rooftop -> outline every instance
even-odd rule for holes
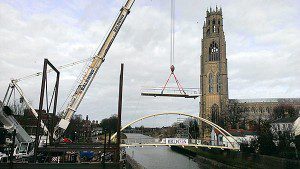
[[[263,102],[274,103],[299,103],[300,105],[300,98],[255,98],[253,99],[228,99],[231,101],[237,101],[239,103],[259,103]]]
[[[294,123],[296,121],[297,117],[289,117],[287,118],[281,118],[273,121],[272,123]]]

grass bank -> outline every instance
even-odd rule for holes
[[[245,153],[239,152],[241,151],[236,151],[216,149],[201,148],[189,147],[181,148],[183,147],[172,148],[172,150],[182,154],[194,157],[195,161],[199,161],[201,163],[206,163],[214,166],[217,168],[243,168],[247,169],[249,168],[254,169],[252,168],[263,169],[295,169],[300,168],[300,160],[291,160],[287,159],[255,154]]]

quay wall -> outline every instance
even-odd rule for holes
[[[144,167],[135,160],[128,155],[126,155],[126,169],[145,169],[145,167]]]
[[[201,169],[209,169],[213,168],[228,169],[235,169],[235,167],[228,165],[222,163],[215,160],[210,159],[197,155],[197,153],[181,147],[173,146],[172,145],[171,150],[172,150],[178,153],[182,154],[191,158],[196,162]]]
[[[59,168],[64,169],[102,169],[102,165],[99,163],[80,163],[82,164],[74,163],[14,163],[12,169],[61,169]],[[0,163],[0,169],[11,169],[9,163]],[[105,168],[113,169],[117,169],[117,165],[115,164],[106,163],[105,166]]]

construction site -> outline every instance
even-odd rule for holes
[[[111,140],[108,136],[108,132],[105,131],[104,143],[96,143],[92,144],[88,143],[76,143],[64,138],[64,132],[67,129],[71,119],[76,111],[89,88],[98,71],[105,59],[106,55],[114,41],[135,0],[128,0],[122,8],[107,37],[99,51],[89,61],[88,69],[84,70],[80,83],[70,99],[66,109],[58,117],[56,113],[60,78],[60,73],[59,69],[77,64],[85,61],[80,61],[70,64],[64,66],[56,67],[47,59],[44,60],[44,68],[42,72],[34,74],[33,76],[42,76],[42,80],[40,98],[39,109],[34,109],[17,83],[22,79],[13,79],[8,87],[4,98],[0,103],[1,108],[0,113],[1,122],[9,133],[8,138],[8,144],[2,145],[1,150],[1,161],[0,168],[18,168],[22,169],[29,168],[120,168],[126,165],[124,162],[125,157],[124,150],[120,148],[120,137],[121,115],[122,100],[123,64],[121,68],[119,102],[118,135],[117,139]],[[14,117],[14,109],[10,106],[12,95],[15,96],[17,92],[20,97],[20,102],[25,103],[36,119],[36,129],[34,136],[32,137],[26,132]],[[49,89],[53,92],[52,96],[48,96],[48,91],[47,74],[53,71],[56,75],[55,84],[53,88]],[[41,118],[43,110],[46,110],[46,114],[51,114],[45,124]],[[6,136],[1,134],[1,138],[5,140]]]
[[[6,169],[47,168],[86,168],[134,168],[134,162],[128,163],[128,161],[133,161],[126,154],[124,147],[121,147],[121,125],[122,103],[123,81],[123,73],[124,65],[122,62],[120,70],[117,127],[117,131],[114,135],[109,129],[104,129],[102,140],[97,143],[78,143],[74,140],[69,139],[64,136],[70,122],[78,108],[101,66],[104,61],[107,54],[129,13],[135,1],[133,0],[128,0],[122,8],[99,49],[91,58],[86,59],[60,66],[53,65],[50,60],[45,58],[42,71],[16,79],[12,79],[8,86],[3,99],[0,103],[0,120],[4,127],[5,131],[1,132],[1,139],[3,143],[0,148],[0,168]],[[172,0],[171,23],[171,38],[170,74],[163,87],[142,88],[141,96],[162,97],[160,96],[171,97],[196,98],[199,96],[199,88],[183,88],[175,74],[174,57],[174,12],[175,4]],[[78,85],[70,96],[65,110],[58,114],[57,107],[59,88],[59,84],[62,83],[60,78],[61,74],[60,70],[82,63],[87,63],[88,66],[83,71]],[[33,78],[34,77],[41,77],[42,79],[39,97],[39,108],[33,107],[29,98],[27,98],[19,85],[21,81]],[[19,97],[19,102],[27,108],[27,114],[32,118],[31,122],[32,130],[26,131],[18,121],[22,120],[23,116],[17,120],[17,111],[15,101]],[[176,83],[177,87],[168,87],[169,81],[174,79]],[[47,75],[51,73],[55,78],[49,79]],[[179,132],[177,136],[182,136]]]
[[[269,168],[276,167],[283,168],[300,165],[297,147],[300,139],[300,98],[292,98],[229,99],[228,77],[225,34],[223,27],[223,10],[217,4],[214,9],[206,7],[204,23],[199,25],[197,17],[194,27],[185,25],[178,27],[178,15],[186,12],[176,9],[176,0],[171,0],[164,4],[160,2],[144,2],[150,4],[143,9],[147,12],[143,13],[137,9],[144,3],[133,0],[124,0],[124,4],[115,8],[116,3],[102,5],[100,9],[110,6],[109,13],[103,12],[95,24],[103,29],[109,28],[105,34],[85,25],[93,18],[83,18],[82,11],[78,12],[80,25],[68,17],[51,17],[76,27],[75,35],[58,27],[60,33],[86,43],[84,47],[74,42],[74,46],[67,48],[65,44],[50,43],[47,39],[42,37],[43,42],[35,41],[28,35],[20,35],[25,39],[36,45],[57,45],[60,52],[54,57],[40,56],[17,68],[8,61],[3,61],[7,66],[0,71],[20,76],[12,79],[6,84],[1,86],[0,91],[5,95],[0,97],[0,169],[52,169],[56,168],[71,169],[98,169],[185,168],[265,168],[267,161],[275,161]],[[149,31],[143,17],[157,9],[151,9],[152,5],[164,11],[161,15],[153,14],[157,20],[150,23],[158,22],[167,28],[158,33]],[[267,146],[272,145],[278,154],[269,154],[261,153],[259,138],[266,133],[267,142],[262,142]],[[142,41],[157,44],[146,59],[138,56],[145,52]],[[86,55],[87,49],[96,50],[88,57],[74,59],[73,55],[82,52]],[[81,38],[85,36],[104,39],[100,44]],[[177,48],[189,46],[193,42],[201,50],[194,52],[193,48],[184,50]],[[283,137],[291,139],[283,144],[288,148],[283,148],[281,133],[291,132]],[[132,35],[137,28],[141,39],[136,40]],[[141,26],[139,27],[126,25],[126,20]],[[185,29],[189,37],[179,33],[178,29]],[[189,29],[197,29],[202,27],[196,36]],[[80,9],[73,4],[68,7],[74,11]],[[109,53],[120,56],[119,60],[114,60]],[[186,57],[185,50],[196,55]],[[56,26],[45,26],[48,32]],[[164,40],[158,41],[158,36],[164,36]],[[128,62],[132,62],[128,67],[131,71],[126,72]],[[288,149],[286,153],[280,153],[281,149]],[[54,12],[70,12],[59,9]],[[13,17],[26,18],[20,14]],[[25,57],[18,62],[27,62]],[[182,43],[177,40],[188,39]],[[161,26],[154,25],[159,31]],[[117,42],[118,36],[123,43]],[[96,12],[84,9],[88,13]],[[135,23],[138,18],[142,23]],[[105,25],[108,20],[113,23]],[[90,34],[86,33],[84,29],[88,29]],[[96,79],[103,80],[99,84]],[[65,64],[55,64],[59,61]],[[267,133],[261,132],[266,128]],[[18,45],[17,40],[13,46]],[[150,36],[150,41],[146,34]],[[82,65],[82,69],[77,68]],[[240,86],[238,90],[243,90]]]

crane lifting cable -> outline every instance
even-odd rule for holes
[[[177,78],[174,72],[175,70],[175,20],[175,0],[171,0],[171,16],[170,43],[170,69],[171,71],[166,82],[163,87],[153,88],[142,88],[141,96],[146,96],[155,96],[153,97],[160,96],[176,97],[195,98],[199,96],[199,90],[194,90],[197,88],[194,88],[184,89]],[[176,83],[177,87],[167,87],[171,77],[173,77]]]

